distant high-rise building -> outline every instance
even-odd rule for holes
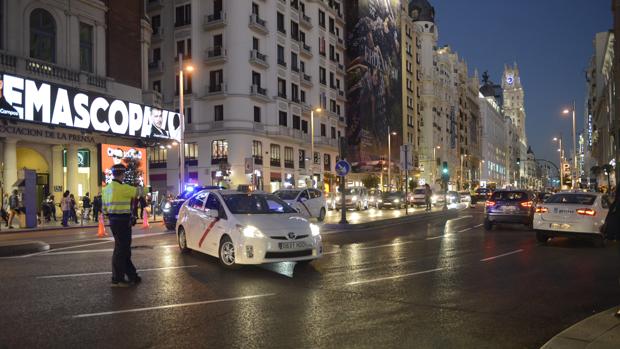
[[[516,62],[513,67],[505,66],[502,83],[503,95],[503,107],[505,115],[510,117],[515,125],[519,136],[519,140],[524,144],[527,144],[527,140],[525,126],[525,120],[526,118],[524,100],[524,92],[519,71]]]

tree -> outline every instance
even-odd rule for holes
[[[603,170],[607,177],[608,189],[608,193],[611,189],[611,183],[610,178],[611,174],[614,170],[614,168],[613,166],[609,164],[606,164],[602,166],[602,170]]]
[[[380,180],[378,176],[371,174],[370,174],[361,179],[364,186],[368,189],[370,189],[378,187]]]
[[[412,191],[416,189],[418,185],[418,181],[414,178],[409,178],[409,191]]]

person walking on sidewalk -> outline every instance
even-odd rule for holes
[[[426,211],[431,211],[431,203],[432,205],[431,199],[432,195],[432,191],[429,184],[425,184],[425,195]]]
[[[8,228],[13,229],[12,223],[14,218],[18,213],[19,215],[19,207],[20,209],[18,192],[17,190],[13,190],[12,194],[9,198],[9,210],[10,208],[9,218],[7,224]]]
[[[70,193],[67,189],[63,194],[60,205],[62,213],[62,226],[64,227],[68,227],[68,222],[70,217],[71,209],[71,204]]]
[[[93,212],[93,220],[98,221],[99,217],[99,215],[101,212],[102,206],[102,202],[101,193],[100,193],[93,198],[92,206]]]
[[[83,218],[86,220],[90,220],[90,213],[92,206],[91,201],[89,195],[89,193],[86,193],[84,197],[82,198],[83,208]]]
[[[136,269],[131,260],[132,222],[132,207],[135,203],[137,195],[137,188],[127,184],[123,184],[126,171],[126,167],[120,163],[112,167],[113,180],[103,190],[102,200],[104,213],[108,215],[112,232],[115,240],[115,245],[112,260],[112,287],[127,287],[142,281],[138,275]]]
[[[70,194],[70,214],[71,220],[73,220],[76,224],[80,222],[78,222],[77,211],[77,203],[73,194]]]

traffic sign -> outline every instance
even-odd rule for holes
[[[339,177],[340,176],[346,176],[351,170],[351,165],[345,160],[341,160],[337,162],[335,166],[335,170]]]

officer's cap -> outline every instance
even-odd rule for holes
[[[112,167],[112,172],[113,176],[118,176],[124,174],[127,170],[127,168],[122,164],[117,164]]]

